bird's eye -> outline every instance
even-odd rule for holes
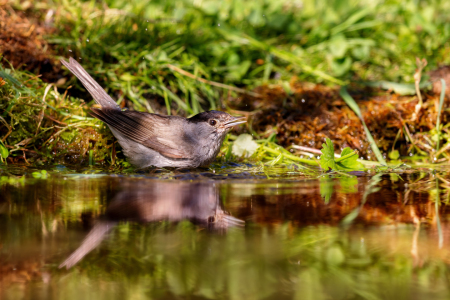
[[[212,126],[215,126],[217,122],[216,120],[212,119],[208,121],[210,122],[208,123]]]

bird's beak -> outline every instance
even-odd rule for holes
[[[225,128],[230,128],[240,124],[246,123],[247,121],[246,117],[232,117],[231,119],[224,123]]]

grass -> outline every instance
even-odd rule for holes
[[[102,123],[86,114],[87,107],[84,102],[60,93],[54,85],[45,83],[32,74],[0,67],[0,76],[6,79],[0,87],[0,119],[3,124],[4,133],[1,140],[7,150],[12,162],[20,161],[37,165],[52,163],[82,163],[87,160],[86,154],[90,151],[94,151],[98,163],[107,159],[110,164],[109,158],[112,148],[112,136]]]
[[[78,59],[82,64],[119,103],[136,110],[189,116],[210,109],[227,110],[231,99],[247,98],[256,102],[261,95],[251,89],[261,85],[278,84],[284,87],[289,97],[291,79],[331,85],[346,85],[353,82],[391,82],[413,84],[417,56],[428,60],[427,70],[450,62],[448,51],[450,36],[450,3],[443,1],[420,2],[412,0],[372,1],[369,6],[366,1],[276,1],[272,0],[240,2],[236,1],[153,1],[147,4],[137,0],[125,1],[120,0],[94,1],[56,0],[32,2],[11,1],[14,10],[41,16],[57,30],[45,38],[62,58],[72,56]],[[76,133],[85,132],[90,125],[101,126],[98,122],[88,118],[82,109],[73,113],[74,105],[64,100],[79,101],[62,95],[64,90],[55,91],[52,86],[46,91],[53,104],[43,103],[47,86],[35,78],[21,89],[11,78],[4,77],[9,82],[0,101],[3,117],[15,108],[10,121],[2,129],[2,152],[7,147],[12,154],[25,148],[39,154],[50,155],[50,137],[58,137],[53,142],[77,143],[82,138]],[[108,135],[86,143],[81,152],[92,165],[96,160],[115,162],[108,150],[94,150],[104,145],[113,150]],[[16,114],[24,115],[22,122],[32,122],[32,115],[51,112],[66,124],[58,129],[57,124],[20,125]],[[303,162],[291,154],[269,147],[262,152],[273,162]],[[31,107],[15,100],[20,93],[35,106],[20,113],[19,108]],[[78,90],[84,90],[73,75],[68,82],[58,88],[72,85]],[[385,164],[383,157],[372,140],[373,151],[379,162]],[[24,72],[13,72],[17,82],[23,82]],[[445,144],[437,154],[441,154],[449,146]],[[446,140],[446,135],[437,134],[438,139]],[[3,59],[3,70],[10,68]],[[82,119],[66,118],[78,114]],[[68,105],[70,113],[63,112]],[[48,152],[41,150],[44,145]]]
[[[450,37],[450,5],[445,1],[420,2],[416,1],[372,1],[368,8],[366,1],[345,2],[340,0],[328,1],[248,1],[244,5],[237,1],[153,1],[149,4],[138,1],[109,0],[105,2],[58,0],[54,2],[41,2],[39,7],[55,9],[54,24],[60,30],[47,40],[57,45],[62,55],[80,57],[83,65],[96,74],[98,79],[119,99],[128,99],[136,109],[152,111],[156,109],[155,98],[163,99],[168,112],[194,114],[204,109],[220,107],[229,90],[215,87],[177,72],[172,66],[206,80],[225,84],[252,87],[265,83],[285,81],[296,75],[301,80],[341,85],[357,79],[365,81],[386,80],[412,84],[416,57],[423,57],[428,60],[430,69],[450,61],[446,48]]]

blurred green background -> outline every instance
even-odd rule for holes
[[[137,109],[153,111],[152,103],[145,100],[155,98],[164,99],[163,105],[190,115],[203,110],[220,106],[229,89],[216,87],[191,78],[197,76],[210,81],[251,89],[262,84],[287,82],[294,76],[303,81],[330,84],[344,84],[354,81],[388,80],[403,83],[412,83],[417,57],[428,59],[428,71],[449,63],[450,1],[393,0],[389,1],[320,1],[311,0],[299,1],[284,0],[242,1],[227,0],[221,1],[205,0],[183,1],[124,1],[120,0],[88,1],[57,0],[34,3],[22,0],[13,4],[16,9],[32,9],[40,11],[44,19],[58,30],[45,39],[56,46],[60,55],[77,57],[87,69],[97,74],[97,79],[120,99],[129,99]],[[167,65],[172,65],[194,75],[186,76]]]

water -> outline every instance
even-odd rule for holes
[[[110,175],[94,170],[73,170],[60,166],[49,168],[47,175],[33,178],[33,172],[42,172],[19,167],[0,168],[0,299],[331,299],[449,299],[449,218],[447,181],[449,177],[445,171],[438,172],[436,176],[426,170],[375,176],[359,172],[353,177],[315,179],[302,176],[294,169],[272,173],[237,164],[217,171],[179,172],[161,171],[123,176]],[[264,179],[267,173],[272,179]]]

